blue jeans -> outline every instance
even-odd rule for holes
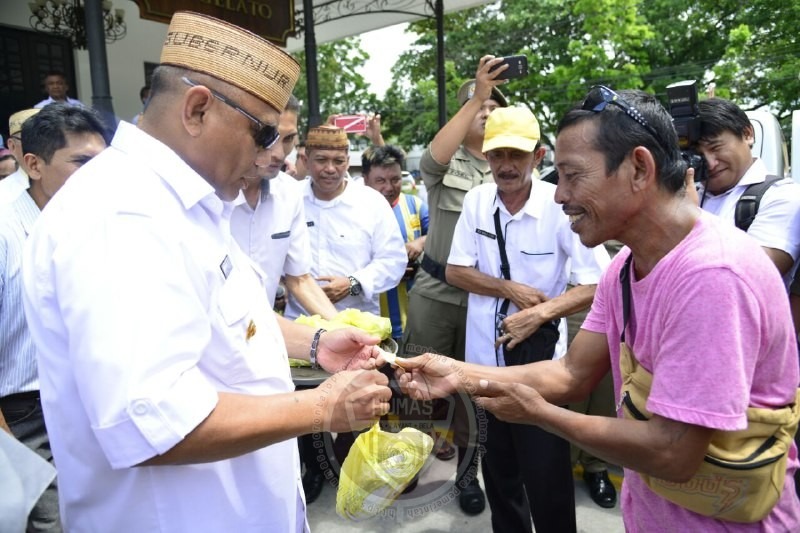
[[[40,400],[36,398],[19,398],[12,396],[0,399],[0,407],[8,425],[16,438],[49,462],[54,463],[47,434]],[[28,520],[27,532],[49,532],[53,533],[62,531],[59,510],[56,479],[44,492],[32,510]]]

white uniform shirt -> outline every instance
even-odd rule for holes
[[[762,246],[782,250],[791,256],[795,265],[782,277],[788,289],[800,258],[800,185],[789,179],[784,179],[775,183],[767,189],[761,200],[758,212],[747,232],[752,237]],[[735,225],[735,212],[737,203],[748,186],[755,183],[762,183],[768,174],[766,167],[761,159],[755,158],[752,164],[739,181],[736,186],[716,196],[704,191],[702,184],[698,190],[703,209]]]
[[[252,209],[246,201],[237,205],[233,211],[231,219],[231,231],[238,244],[251,259],[256,262],[266,275],[266,293],[271,306],[273,307],[280,278],[284,274],[298,276],[310,273],[311,259],[308,232],[306,224],[301,185],[289,175],[281,172],[276,177],[266,182],[255,209]]]
[[[500,223],[505,232],[506,248],[510,269],[511,279],[542,291],[549,299],[563,294],[567,284],[596,284],[610,261],[603,245],[590,249],[581,244],[577,234],[571,231],[568,218],[554,201],[555,185],[533,179],[530,197],[522,209],[512,216],[497,196],[496,183],[487,183],[474,188],[466,194],[461,214],[456,225],[448,264],[474,268],[487,275],[502,279],[500,255],[493,216],[496,209],[500,207]],[[468,301],[465,352],[467,361],[489,366],[504,365],[502,346],[495,351],[496,329],[496,316],[503,302],[501,298],[470,293]],[[512,302],[506,314],[511,315],[519,310]]]
[[[65,530],[130,532],[165,531],[307,531],[296,440],[292,439],[228,460],[182,466],[134,466],[175,446],[213,411],[220,391],[265,395],[293,391],[285,346],[256,268],[231,238],[229,220],[232,204],[220,201],[211,186],[165,145],[129,124],[121,124],[110,147],[79,169],[46,207],[28,241],[23,266],[25,311],[38,352],[42,403],[58,473],[61,511]]]
[[[13,202],[23,192],[29,188],[29,177],[20,165],[16,171],[0,181],[0,205],[2,205]]]
[[[354,276],[362,285],[362,293],[357,296],[347,296],[334,304],[337,309],[355,308],[380,315],[379,294],[397,286],[402,278],[408,261],[404,243],[391,207],[383,196],[372,188],[353,184],[348,178],[345,190],[333,200],[323,202],[314,196],[311,185],[313,181],[309,179],[302,183],[304,194],[304,203],[312,255],[311,276]],[[307,313],[290,294],[284,316],[292,318]]]
[[[39,389],[37,370],[36,351],[28,329],[22,305],[22,259],[24,244],[36,221],[40,211],[33,199],[27,192],[22,192],[14,201],[0,207],[0,397],[17,393],[35,391]]]

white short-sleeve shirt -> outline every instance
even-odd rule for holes
[[[402,278],[408,261],[404,243],[391,206],[382,195],[370,187],[355,184],[346,177],[347,185],[342,193],[331,201],[321,201],[314,196],[312,188],[313,180],[309,179],[302,183],[307,226],[311,245],[311,273],[315,278],[319,276],[354,276],[362,286],[362,293],[357,296],[347,296],[334,304],[337,310],[354,308],[380,315],[379,294],[397,286]],[[285,316],[292,318],[307,313],[293,296],[289,295]]]
[[[16,171],[0,181],[0,205],[4,205],[15,201],[22,192],[26,191],[29,187],[29,178],[24,169],[20,166]]]
[[[448,264],[475,268],[485,274],[502,279],[500,256],[493,215],[499,207],[501,227],[504,231],[511,279],[538,289],[551,299],[563,293],[567,284],[596,284],[610,260],[604,247],[586,248],[571,230],[568,218],[554,201],[555,185],[534,179],[529,199],[521,210],[512,216],[497,195],[497,185],[493,183],[482,184],[466,193],[463,209],[456,226]],[[497,334],[495,317],[504,299],[470,293],[467,310],[466,361],[491,366],[504,365],[502,349],[494,347]],[[507,315],[512,314],[520,310],[511,302]],[[554,355],[560,356],[564,350],[563,345]]]
[[[219,392],[266,395],[293,391],[285,346],[255,266],[233,241],[228,223],[233,204],[220,202],[212,187],[169,148],[130,124],[122,123],[110,147],[77,171],[45,208],[28,240],[23,265],[25,311],[38,352],[42,403],[58,474],[62,518],[66,530],[131,532],[156,531],[302,531],[307,529],[295,438],[227,460],[181,466],[134,466],[172,448],[208,416],[216,404]]]
[[[255,210],[245,201],[239,203],[233,211],[231,219],[231,230],[235,239],[244,252],[265,272],[267,295],[270,305],[274,306],[277,288],[282,275],[300,276],[310,272],[311,254],[304,210],[301,184],[285,173],[281,172],[275,177],[265,183],[269,184],[263,188],[264,194],[260,195]]]
[[[746,233],[752,237],[763,247],[773,248],[784,251],[792,257],[794,265],[783,277],[787,289],[800,260],[800,185],[789,179],[782,179],[768,188],[762,197],[757,215]],[[736,186],[718,195],[705,192],[701,184],[698,192],[703,210],[716,215],[732,224],[735,224],[735,212],[737,203],[749,185],[765,181],[768,172],[762,160],[756,157],[752,164],[739,181]]]

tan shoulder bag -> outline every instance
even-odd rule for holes
[[[788,452],[800,419],[800,390],[797,390],[794,404],[776,409],[749,407],[746,414],[748,422],[747,429],[736,431],[715,431],[701,466],[689,482],[675,483],[638,473],[650,489],[671,502],[697,513],[722,520],[747,523],[759,521],[768,515],[779,499],[784,485]],[[625,341],[625,332],[630,314],[630,282],[631,254],[620,273],[623,297],[623,330],[621,335],[620,366],[622,380],[620,400],[625,418],[647,420],[653,416],[645,407],[652,383],[653,375],[642,367]]]

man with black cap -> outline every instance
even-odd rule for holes
[[[438,352],[464,361],[464,341],[466,334],[466,316],[467,292],[447,283],[445,270],[454,231],[466,192],[480,184],[493,181],[490,169],[482,151],[485,124],[488,116],[495,108],[508,106],[506,99],[496,86],[505,82],[495,78],[505,67],[490,72],[491,67],[500,63],[501,59],[488,55],[480,59],[475,79],[464,82],[458,93],[460,108],[447,124],[437,133],[420,160],[420,171],[428,193],[430,229],[425,245],[422,263],[409,296],[407,325],[404,337],[404,353]],[[463,481],[459,498],[460,507],[468,514],[479,514],[485,507],[485,498],[475,475],[478,460],[475,443],[471,443],[465,406],[457,400],[453,422],[454,442],[458,446],[459,476],[456,484]],[[441,438],[437,456],[443,459],[452,458],[453,452],[449,441]]]
[[[152,95],[138,127],[122,122],[108,148],[77,172],[44,210],[30,236],[23,261],[24,305],[30,329],[38,351],[42,403],[58,471],[62,518],[67,531],[308,531],[296,440],[297,435],[326,430],[336,432],[367,427],[388,411],[391,394],[386,376],[374,370],[342,372],[313,391],[294,392],[287,356],[303,358],[330,371],[375,364],[377,339],[351,328],[328,332],[278,319],[269,304],[261,273],[232,239],[229,219],[249,168],[269,163],[265,152],[279,137],[277,124],[301,69],[292,58],[262,38],[223,21],[195,13],[177,12],[172,19],[152,82]]]

